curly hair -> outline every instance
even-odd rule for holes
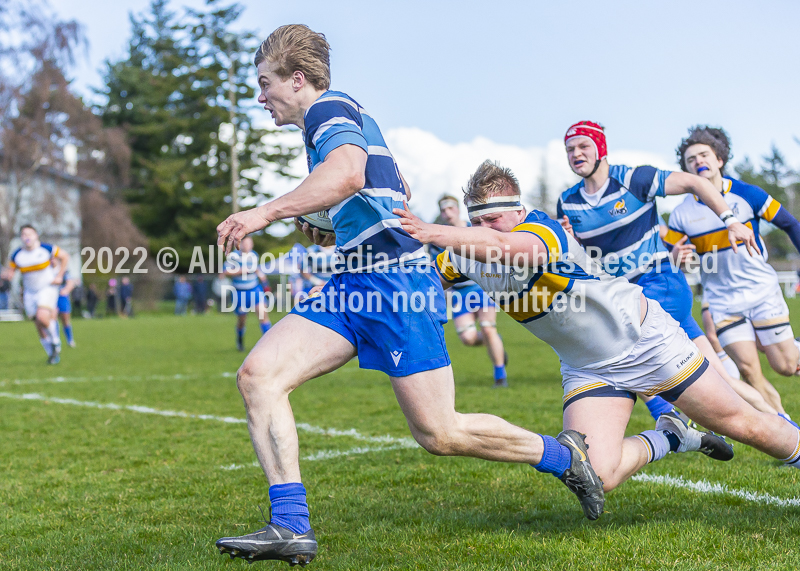
[[[730,147],[730,140],[728,135],[723,128],[719,128],[711,127],[707,125],[697,125],[689,128],[689,135],[682,140],[676,151],[677,158],[682,170],[688,172],[685,162],[684,157],[686,151],[691,145],[700,144],[708,145],[714,152],[717,158],[723,162],[722,170],[724,171],[725,166],[733,156]]]

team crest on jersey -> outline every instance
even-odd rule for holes
[[[312,159],[310,155],[311,154],[307,154],[307,163],[309,171],[309,173],[312,169]]]
[[[568,218],[571,225],[580,224],[581,222],[581,218],[577,216],[569,216]]]
[[[739,213],[739,209],[738,205],[739,204],[734,202],[731,206],[731,210],[736,217],[738,218]]]
[[[609,210],[609,214],[614,215],[622,215],[627,214],[628,210],[625,204],[625,199],[621,199],[615,203],[613,209]]]

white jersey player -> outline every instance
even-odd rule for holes
[[[41,343],[48,356],[48,363],[57,364],[60,360],[61,343],[57,323],[57,302],[59,294],[59,287],[63,282],[69,259],[68,254],[53,245],[41,243],[37,232],[30,224],[20,228],[20,236],[23,246],[12,253],[9,264],[12,274],[14,270],[19,270],[22,275],[24,308],[27,316],[33,320],[39,333]],[[58,260],[58,269],[53,265]]]
[[[744,223],[754,231],[761,251],[751,255],[742,247],[736,248],[728,239],[725,223],[700,201],[690,196],[674,210],[669,219],[669,230],[663,241],[681,250],[692,249],[701,257],[701,282],[720,344],[735,363],[745,380],[759,390],[767,401],[780,413],[784,413],[779,394],[763,376],[757,351],[756,338],[762,346],[771,367],[779,374],[789,376],[797,372],[800,355],[789,320],[789,311],[781,290],[775,270],[767,262],[767,253],[759,232],[760,219],[773,223],[788,234],[796,248],[800,249],[800,222],[761,188],[722,175],[728,158],[730,145],[724,130],[700,126],[693,129],[678,149],[681,165],[685,170],[709,179],[722,194],[733,219]]]
[[[470,179],[465,199],[474,228],[458,228],[424,223],[407,210],[397,210],[404,230],[422,242],[453,249],[438,255],[436,265],[445,286],[470,278],[493,297],[498,305],[533,334],[550,344],[561,360],[564,394],[564,427],[588,434],[589,458],[608,492],[648,463],[660,459],[669,452],[700,451],[716,459],[729,460],[734,454],[722,438],[690,428],[673,412],[660,416],[655,429],[625,439],[625,433],[636,392],[664,397],[702,425],[753,446],[792,465],[800,465],[800,430],[794,425],[773,414],[759,412],[739,397],[708,363],[676,321],[656,301],[645,298],[640,286],[604,273],[560,224],[538,210],[525,215],[518,183],[510,171],[486,161]],[[457,254],[465,246],[467,255]]]

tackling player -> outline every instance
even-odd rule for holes
[[[691,313],[693,295],[682,272],[673,264],[659,234],[659,218],[654,199],[659,196],[691,193],[706,201],[717,215],[725,216],[732,237],[743,241],[748,249],[755,248],[753,232],[733,218],[724,201],[707,181],[689,174],[659,170],[651,166],[630,167],[608,164],[606,140],[603,127],[588,120],[573,124],[567,131],[564,139],[570,168],[584,180],[562,193],[557,203],[557,215],[592,256],[596,257],[606,271],[615,277],[623,277],[642,287],[646,297],[656,300],[682,327],[721,376],[747,401],[760,410],[769,410],[761,396],[744,383],[730,377]],[[662,399],[645,400],[654,419],[673,408]]]
[[[241,241],[240,250],[232,252],[228,255],[224,268],[224,276],[231,278],[234,289],[234,311],[237,316],[236,332],[237,336],[237,349],[241,352],[245,351],[244,340],[247,314],[256,310],[260,324],[262,336],[270,329],[271,324],[265,302],[265,292],[269,291],[269,283],[259,266],[259,258],[257,253],[253,251],[253,238],[247,237]]]
[[[77,281],[71,278],[68,271],[64,273],[62,288],[59,289],[59,296],[57,301],[58,317],[62,325],[67,343],[72,348],[77,347],[74,339],[71,321],[71,313],[72,309],[70,296],[77,284]]]
[[[57,310],[58,288],[62,283],[69,261],[68,254],[54,245],[41,243],[37,231],[30,225],[23,225],[20,230],[20,236],[23,246],[11,254],[10,261],[11,274],[9,278],[13,277],[13,271],[18,269],[22,275],[24,308],[27,316],[33,319],[40,337],[40,341],[47,355],[49,364],[59,364],[61,344],[57,323]],[[58,271],[53,265],[58,261]]]
[[[473,281],[467,281],[455,285],[448,290],[448,297],[452,311],[453,321],[457,334],[464,345],[475,346],[485,344],[490,359],[494,366],[494,387],[508,387],[506,368],[506,355],[502,340],[496,329],[496,305]],[[439,200],[440,219],[445,224],[457,227],[466,227],[468,223],[461,219],[459,201],[454,197],[446,195]],[[441,249],[431,245],[429,253],[433,259],[440,253]],[[480,324],[480,331],[476,328],[476,323]]]
[[[709,364],[678,323],[654,300],[644,297],[641,287],[623,278],[610,278],[558,223],[539,210],[527,214],[520,202],[520,188],[512,172],[487,161],[471,177],[464,196],[473,228],[462,228],[424,223],[407,210],[397,210],[404,230],[422,242],[448,249],[437,257],[436,265],[445,286],[470,278],[490,294],[502,309],[532,333],[552,346],[560,358],[564,392],[564,427],[587,434],[590,458],[607,491],[618,486],[643,466],[672,452],[699,451],[722,461],[733,457],[733,449],[719,437],[690,428],[674,413],[662,414],[655,428],[625,439],[625,433],[637,391],[651,396],[659,394],[701,424],[750,445],[797,468],[800,463],[800,429],[773,414],[760,412],[741,399]],[[466,250],[474,259],[453,253]]]
[[[800,224],[794,216],[761,188],[725,176],[724,169],[730,157],[730,142],[725,130],[697,125],[680,144],[677,153],[681,168],[708,181],[715,191],[717,198],[725,202],[731,218],[752,228],[762,252],[750,257],[738,249],[725,231],[725,224],[712,215],[706,201],[689,197],[674,210],[669,219],[669,230],[664,240],[686,252],[693,250],[701,257],[701,282],[721,346],[733,360],[744,379],[759,391],[774,408],[784,414],[779,393],[765,378],[761,369],[755,338],[760,341],[770,366],[780,375],[791,376],[797,372],[800,355],[789,320],[789,311],[780,288],[776,272],[767,262],[767,253],[759,232],[759,220],[769,221],[788,234],[795,247],[800,251]],[[690,245],[684,245],[687,235]]]
[[[430,267],[422,244],[403,231],[393,209],[401,207],[406,196],[398,167],[374,119],[348,94],[330,90],[329,46],[324,36],[300,24],[277,28],[258,49],[255,59],[260,90],[259,99],[278,125],[295,125],[302,130],[309,163],[309,175],[295,190],[257,208],[234,214],[218,226],[219,244],[231,246],[273,221],[328,210],[335,231],[339,265],[319,295],[302,301],[261,338],[238,371],[237,383],[245,404],[251,440],[270,485],[271,521],[256,533],[219,539],[217,545],[221,552],[249,560],[274,559],[305,564],[316,556],[317,543],[309,522],[309,511],[299,466],[297,433],[288,394],[310,379],[337,369],[357,355],[360,367],[386,372],[414,439],[432,454],[475,457],[489,460],[533,464],[540,471],[556,474],[579,499],[587,517],[596,518],[603,509],[602,488],[588,461],[581,435],[571,430],[554,437],[537,435],[489,414],[462,414],[455,411],[454,382],[443,334],[444,296],[440,281]],[[413,296],[421,303],[401,303]]]

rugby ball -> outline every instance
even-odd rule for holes
[[[297,217],[296,220],[301,224],[308,223],[311,228],[316,228],[322,234],[334,234],[335,232],[327,211],[321,211],[321,212],[304,215]]]

